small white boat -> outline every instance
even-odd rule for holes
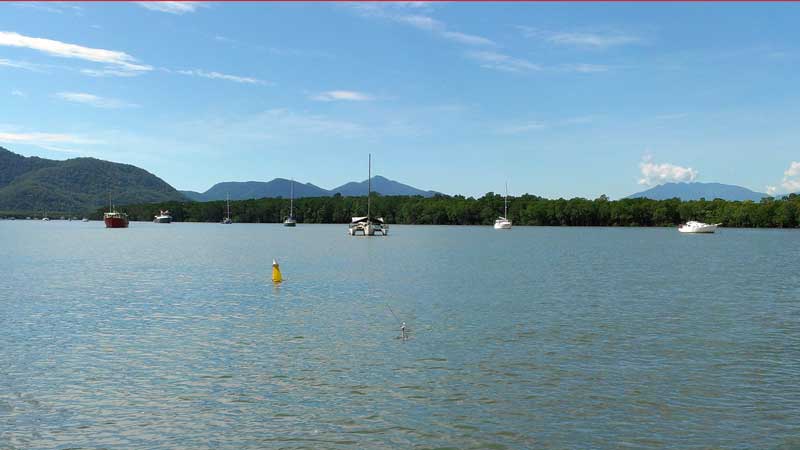
[[[292,178],[290,188],[290,212],[288,216],[283,223],[284,226],[289,227],[296,227],[296,220],[293,215],[293,180]]]
[[[165,210],[160,210],[160,214],[154,217],[154,223],[165,223],[169,224],[172,220],[172,216],[170,214],[169,210],[163,211]]]
[[[507,182],[506,187],[504,203],[504,215],[495,220],[494,229],[503,230],[512,229],[512,222],[507,217]]]
[[[717,228],[722,223],[714,224],[708,224],[700,222],[694,221],[688,221],[687,223],[681,224],[678,228],[679,232],[684,233],[704,233],[709,234],[715,232]]]
[[[87,218],[82,218],[82,222],[89,222],[89,219]]]

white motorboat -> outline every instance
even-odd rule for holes
[[[169,210],[163,211],[165,210],[160,210],[160,214],[154,217],[154,223],[165,223],[169,224],[172,220],[172,216],[170,214]]]
[[[694,221],[688,221],[687,223],[681,224],[678,228],[679,232],[684,233],[703,233],[707,234],[714,233],[719,225],[722,223],[714,224],[708,224],[700,222]]]
[[[507,182],[506,187],[504,203],[504,215],[495,220],[494,229],[503,230],[512,229],[512,221],[508,219],[507,210]]]
[[[293,215],[293,179],[291,180],[290,195],[290,211],[288,216],[283,223],[284,226],[289,227],[296,227],[296,220]]]
[[[352,217],[351,222],[348,227],[348,234],[351,236],[355,236],[359,234],[366,236],[373,236],[377,235],[386,236],[388,235],[388,225],[382,217],[371,217],[370,212],[371,182],[371,153],[369,156],[368,183],[367,210],[367,216],[359,217]]]

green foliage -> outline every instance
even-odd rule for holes
[[[793,194],[780,199],[767,198],[758,203],[750,201],[700,200],[683,202],[678,199],[654,200],[640,198],[611,201],[605,196],[592,200],[581,198],[550,200],[528,194],[509,199],[509,218],[517,225],[578,226],[674,226],[689,220],[696,220],[712,223],[721,223],[729,227],[771,227],[792,228],[800,225],[800,197]],[[383,216],[389,223],[404,224],[465,225],[491,225],[503,210],[503,197],[491,192],[480,198],[438,195],[428,198],[417,196],[381,196],[373,194],[371,208],[373,216]],[[353,216],[366,215],[366,197],[346,197],[337,196],[295,199],[295,215],[299,223],[348,223]],[[176,221],[201,222],[220,222],[225,215],[225,201],[209,202],[173,202],[133,205],[122,208],[134,220],[152,220],[160,209],[170,209]],[[276,223],[283,221],[288,214],[289,200],[264,198],[257,200],[231,201],[233,222]],[[100,218],[101,209],[94,216]]]

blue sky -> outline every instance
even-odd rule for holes
[[[723,182],[776,193],[800,191],[800,99],[797,70],[800,59],[800,4],[572,4],[498,3],[476,4],[408,2],[386,4],[308,3],[131,3],[1,3],[0,13],[0,145],[19,153],[59,159],[89,156],[142,166],[180,189],[205,190],[215,183],[290,177],[327,188],[366,178],[366,153],[373,152],[374,172],[421,188],[475,196],[502,189],[507,179],[512,194],[531,193],[548,197],[620,197],[665,181]]]

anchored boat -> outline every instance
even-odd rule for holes
[[[232,221],[230,215],[230,203],[229,194],[227,194],[226,197],[227,209],[227,213],[226,217],[222,220],[221,224],[232,224]]]
[[[172,216],[170,214],[169,210],[163,211],[165,210],[160,210],[160,214],[154,217],[154,223],[165,223],[169,224],[172,220]]]
[[[290,188],[290,211],[289,215],[285,220],[283,224],[287,227],[296,227],[296,221],[293,215],[293,180],[292,178]]]
[[[348,227],[348,234],[351,236],[355,236],[359,234],[366,236],[372,236],[379,235],[384,236],[388,235],[388,226],[382,217],[378,217],[372,218],[370,214],[371,180],[371,154],[369,154],[368,185],[367,208],[367,216],[359,217],[352,217],[351,222]]]
[[[503,229],[503,230],[512,228],[512,221],[508,220],[507,209],[507,183],[506,183],[504,203],[504,215],[495,220],[494,229]]]
[[[700,222],[694,221],[688,221],[686,224],[682,224],[678,227],[678,231],[682,233],[688,233],[707,234],[714,233],[719,225],[722,223],[714,224],[708,224]]]

